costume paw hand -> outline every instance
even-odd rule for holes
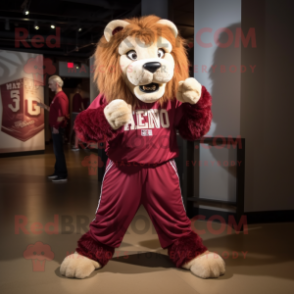
[[[60,270],[61,274],[69,278],[79,278],[81,279],[87,277],[96,269],[100,268],[101,266],[99,263],[93,260],[81,255],[76,252],[75,253],[68,256],[64,259],[61,265]]]
[[[176,96],[177,100],[184,103],[196,104],[199,100],[201,96],[201,91],[202,87],[200,83],[194,78],[188,78],[184,81],[180,81],[179,83],[178,90]]]
[[[206,252],[198,256],[183,266],[183,268],[189,269],[195,275],[201,278],[209,278],[213,277],[216,278],[225,273],[225,263],[223,259],[217,254],[212,252],[206,251]]]
[[[124,100],[120,99],[118,99],[111,101],[104,109],[104,113],[107,120],[113,130],[116,130],[127,123],[130,119],[132,114],[132,109],[131,105],[127,104]]]

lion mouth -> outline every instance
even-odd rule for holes
[[[159,88],[159,84],[155,83],[149,83],[151,84],[143,85],[139,86],[139,88],[142,92],[147,93],[152,93],[158,90]]]

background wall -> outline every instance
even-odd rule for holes
[[[210,132],[206,136],[240,136],[246,138],[245,187],[245,212],[284,210],[294,209],[294,189],[292,184],[294,159],[293,152],[293,125],[292,119],[294,106],[292,90],[293,78],[293,19],[291,6],[292,2],[287,0],[276,1],[270,0],[255,1],[251,0],[222,0],[218,1],[212,0],[205,1],[195,0],[195,39],[194,64],[198,66],[194,75],[211,93],[213,98],[213,121]],[[200,197],[224,200],[234,200],[235,188],[235,171],[233,167],[215,166],[208,165],[200,167]],[[235,159],[235,151],[206,149],[202,147],[200,151],[201,160],[218,161]],[[213,37],[216,30],[222,27],[226,28],[233,33],[231,45],[225,48],[220,48],[216,43]],[[241,28],[245,38],[249,36],[249,32],[254,33],[245,45],[236,46],[237,28]],[[201,37],[202,43],[197,42],[197,32],[203,28],[211,28],[212,32],[204,32]],[[224,44],[229,41],[229,33],[219,34],[219,41]],[[202,71],[202,65],[206,65],[208,72]],[[206,48],[204,43],[212,43],[211,47]],[[235,68],[229,65],[235,65],[237,70],[233,72]]]
[[[205,136],[237,137],[240,133],[240,87],[241,75],[240,71],[241,61],[241,50],[240,46],[235,49],[234,42],[228,39],[228,34],[224,33],[218,33],[218,29],[227,28],[233,35],[233,39],[235,40],[236,29],[241,27],[241,0],[222,0],[218,1],[212,0],[205,1],[195,0],[194,7],[194,77],[202,84],[206,87],[213,97],[213,104],[212,109],[213,115],[213,119],[210,131]],[[207,149],[205,144],[201,144],[200,151],[200,198],[221,200],[226,201],[235,201],[236,179],[236,170],[235,166],[236,150],[229,150],[225,148],[219,149],[215,148]],[[217,43],[224,44],[232,42],[230,45],[223,48]],[[226,166],[227,161],[231,164]],[[205,208],[202,204],[200,207]]]
[[[256,48],[242,48],[242,63],[256,63],[256,70],[253,75],[248,72],[241,76],[241,114],[240,118],[241,128],[241,135],[246,138],[245,196],[245,211],[289,210],[294,209],[293,165],[294,161],[293,150],[294,142],[293,137],[294,129],[292,119],[294,110],[293,91],[293,34],[293,16],[292,1],[282,0],[278,2],[270,0],[262,1],[243,0],[242,5],[242,29],[247,32],[250,27],[256,27],[257,44]]]
[[[96,82],[94,82],[94,64],[95,60],[94,56],[91,56],[90,59],[90,103],[98,96],[99,92]]]

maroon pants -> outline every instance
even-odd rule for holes
[[[90,231],[80,239],[79,244],[78,252],[82,254],[98,261],[104,266],[101,256],[101,252],[109,252],[106,258],[107,262],[111,257],[115,247],[119,247],[126,231],[138,209],[141,204],[144,206],[158,234],[159,240],[163,248],[168,248],[170,257],[173,259],[177,266],[181,266],[185,262],[206,251],[206,247],[202,245],[201,239],[191,230],[191,223],[186,214],[183,203],[175,161],[171,160],[163,164],[154,167],[129,164],[128,166],[112,162],[108,160],[102,185],[100,198],[96,212],[96,217],[90,224]],[[91,239],[96,243],[89,246]],[[97,254],[95,246],[100,247]]]

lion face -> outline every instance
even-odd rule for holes
[[[135,37],[128,37],[122,41],[118,49],[120,57],[120,64],[124,79],[128,87],[135,96],[140,100],[147,103],[152,103],[164,96],[166,83],[170,81],[174,74],[174,68],[175,64],[172,54],[171,56],[172,48],[171,42],[164,38],[158,39],[157,41],[150,44],[146,44],[142,41]]]
[[[178,31],[175,25],[170,21],[161,19],[155,16],[148,16],[146,17],[111,21],[106,27],[104,31],[104,35],[100,40],[97,47],[95,55],[95,78],[97,79],[100,92],[104,94],[108,102],[117,99],[123,99],[128,103],[134,105],[140,100],[146,103],[152,103],[158,101],[162,104],[166,101],[174,98],[178,87],[179,81],[185,80],[188,76],[188,61],[184,47],[184,40],[178,36]]]

